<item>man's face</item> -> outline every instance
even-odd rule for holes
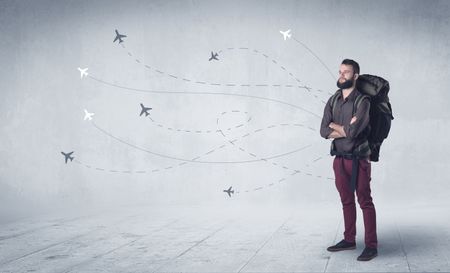
[[[338,88],[345,89],[352,87],[356,79],[356,75],[354,74],[353,67],[350,65],[341,64],[340,66],[339,73],[339,78],[337,82],[337,84]]]

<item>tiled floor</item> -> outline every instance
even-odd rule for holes
[[[449,257],[450,241],[450,220],[443,215],[449,215],[449,207],[427,207],[384,209],[378,207],[379,256],[370,262],[359,262],[355,260],[363,248],[361,217],[359,213],[357,249],[338,253],[328,253],[325,248],[342,238],[341,212],[339,207],[319,207],[288,209],[239,208],[234,209],[170,207],[131,207],[73,216],[25,219],[0,225],[0,272],[167,272],[423,272],[441,272],[450,271]]]

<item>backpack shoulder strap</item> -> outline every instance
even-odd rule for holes
[[[334,118],[334,110],[336,106],[338,95],[339,97],[340,91],[341,90],[337,90],[334,95],[333,94],[330,101],[331,109],[333,116]]]
[[[367,98],[368,99],[370,100],[370,97],[366,95],[360,94],[356,97],[356,98],[354,102],[353,109],[353,110],[352,114],[355,115],[358,108],[361,104],[363,100]]]

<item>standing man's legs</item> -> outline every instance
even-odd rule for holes
[[[335,175],[335,181],[336,187],[340,195],[341,201],[343,207],[344,223],[345,228],[344,235],[344,240],[350,243],[354,243],[356,235],[356,212],[355,197],[350,185],[351,173],[352,161],[341,157],[335,157],[333,164],[333,168]]]
[[[335,181],[337,189],[340,195],[343,208],[344,220],[345,225],[344,238],[347,242],[355,242],[356,230],[356,210],[354,194],[351,189],[350,183],[352,167],[352,160],[336,157],[333,163],[333,167],[336,179]],[[358,202],[363,213],[365,232],[365,246],[371,248],[377,248],[376,217],[375,207],[372,200],[370,187],[371,175],[371,163],[366,159],[360,159],[359,162],[358,176],[356,190],[356,194],[358,198]]]
[[[335,251],[346,250],[355,248],[356,227],[356,217],[355,194],[352,190],[350,185],[352,169],[352,160],[340,157],[336,157],[333,162],[333,167],[336,179],[335,182],[341,198],[343,209],[345,228],[343,240],[335,245],[328,248],[329,251]],[[360,261],[368,261],[377,256],[376,214],[374,205],[372,201],[370,186],[371,176],[371,163],[366,159],[359,159],[358,177],[356,187],[356,194],[363,213],[365,232],[365,248],[361,255],[357,258]]]
[[[356,192],[358,198],[358,202],[363,213],[365,232],[365,243],[366,247],[377,249],[376,217],[375,207],[372,201],[370,185],[371,177],[371,163],[366,159],[361,159],[359,163],[359,167],[357,187]]]

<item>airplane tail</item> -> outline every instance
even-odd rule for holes
[[[70,160],[73,161],[74,157],[69,157]]]

